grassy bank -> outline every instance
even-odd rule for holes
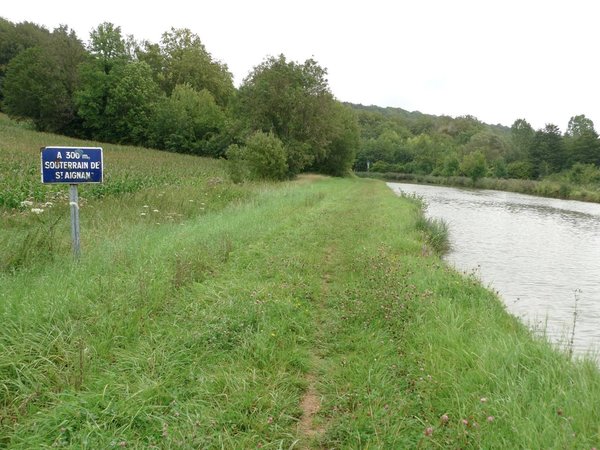
[[[380,181],[305,177],[291,183],[236,186],[228,182],[222,163],[197,159],[181,163],[181,155],[155,154],[146,149],[140,156],[162,158],[160,169],[171,174],[197,172],[170,185],[171,176],[134,192],[88,197],[82,210],[83,260],[75,266],[70,258],[66,207],[55,206],[37,216],[21,208],[3,210],[3,226],[26,246],[24,237],[53,217],[55,246],[31,250],[33,257],[0,273],[0,447],[17,448],[591,448],[600,444],[600,375],[593,363],[573,362],[536,339],[504,310],[497,298],[473,279],[465,279],[450,269],[428,247],[417,203],[394,196]],[[114,148],[126,158],[137,158],[128,149]]]
[[[543,181],[490,178],[483,178],[474,182],[470,178],[457,176],[451,177],[396,173],[357,172],[357,176],[392,181],[461,187],[496,190],[514,192],[538,196],[600,203],[600,190],[595,186],[584,186],[563,181],[541,180]]]

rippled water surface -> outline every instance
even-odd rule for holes
[[[600,204],[542,198],[506,192],[470,190],[433,186],[387,183],[396,193],[417,194],[427,202],[427,216],[445,219],[449,226],[452,249],[445,258],[461,271],[475,272],[483,282],[499,292],[509,311],[537,330],[544,331],[555,342],[565,346],[571,337],[575,307],[577,305],[574,347],[577,352],[600,352]]]

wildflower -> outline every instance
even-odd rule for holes
[[[53,204],[52,202],[47,202],[43,204],[45,205],[43,206],[50,208],[54,205]]]
[[[45,209],[38,208],[33,208],[32,207],[31,212],[36,214],[40,214],[45,211],[43,210]]]
[[[491,423],[492,422],[495,420],[494,416],[488,416],[487,419],[487,421]]]
[[[444,424],[448,423],[449,419],[449,416],[447,414],[443,414],[440,419],[442,420],[440,421]]]
[[[22,201],[20,204],[21,207],[29,207],[33,206],[33,202],[32,201],[24,200],[26,201]]]
[[[469,424],[468,420],[466,419],[462,419],[462,421],[461,421],[463,425],[468,426]]]
[[[268,416],[267,423],[270,424],[273,422],[273,419],[274,421],[273,417],[270,416],[269,418]]]
[[[480,402],[485,403],[489,400],[485,397],[482,397],[480,400]]]
[[[143,208],[149,208],[149,205],[143,205]]]
[[[158,213],[160,211],[157,209],[153,209],[154,214],[155,213]]]
[[[433,433],[433,428],[431,427],[429,427],[425,429],[424,434],[426,436],[431,436]]]
[[[146,216],[146,214],[147,213],[143,212],[139,215],[144,216]]]

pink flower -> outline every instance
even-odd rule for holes
[[[470,425],[469,424],[468,420],[466,419],[462,419],[462,424],[466,426]]]
[[[433,428],[431,427],[429,427],[425,429],[424,434],[426,436],[431,436],[433,433]]]
[[[443,414],[440,419],[443,424],[446,424],[449,420],[449,416],[447,414]]]
[[[487,419],[488,422],[493,422],[495,420],[494,416],[488,416]]]

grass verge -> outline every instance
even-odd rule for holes
[[[0,388],[0,445],[10,448],[66,447],[71,448],[524,448],[590,448],[599,444],[600,375],[592,363],[574,362],[537,339],[505,311],[498,300],[474,280],[461,278],[434,255],[422,253],[423,235],[416,228],[418,204],[395,197],[383,184],[375,181],[318,179],[272,186],[254,186],[252,195],[214,212],[176,224],[156,226],[140,223],[97,243],[78,266],[59,256],[40,270],[1,275]],[[319,408],[304,428],[298,426],[305,414],[303,400],[309,390],[319,401]]]
[[[233,185],[228,181],[224,162],[118,146],[106,147],[105,164],[112,175],[99,191],[82,189],[83,259],[74,265],[69,251],[68,210],[60,187],[40,187],[35,180],[39,146],[50,144],[95,145],[33,132],[0,118],[0,173],[17,181],[0,180],[3,198],[15,198],[0,206],[0,307],[0,448],[55,448],[591,448],[600,444],[600,374],[591,362],[571,360],[531,335],[478,281],[461,277],[425,248],[442,231],[422,221],[417,200],[397,197],[382,183],[371,180],[337,180],[311,176],[290,183]],[[54,203],[37,216],[21,201]]]

